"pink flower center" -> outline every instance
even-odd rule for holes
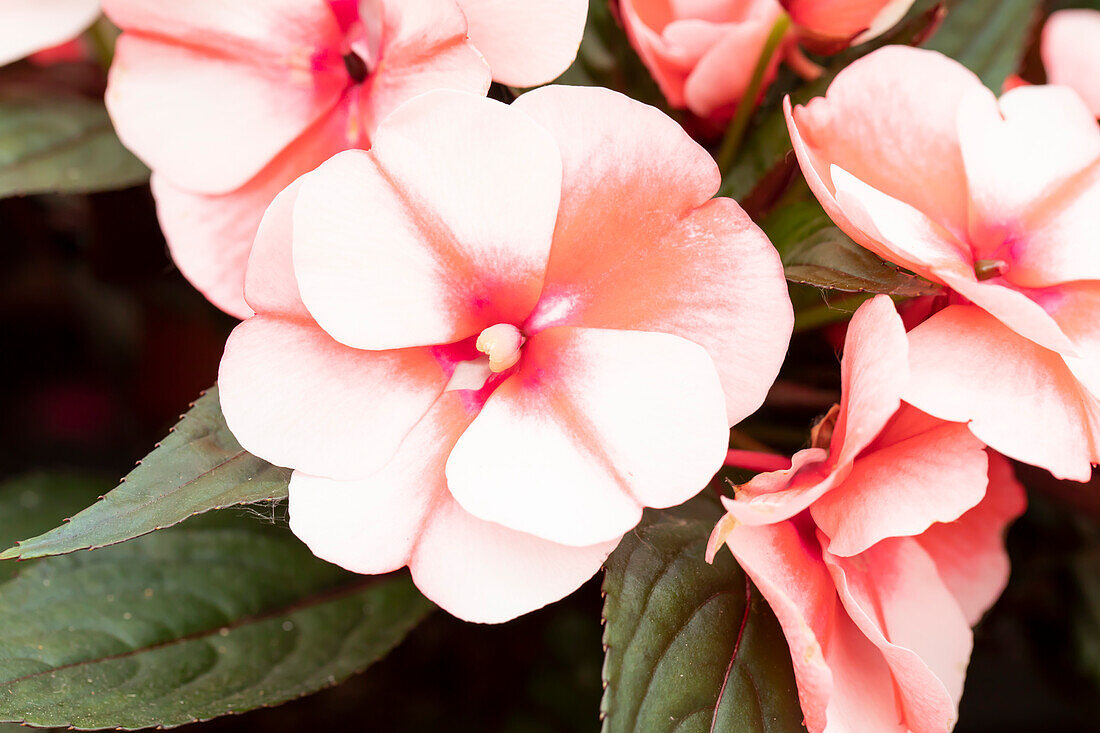
[[[521,331],[512,324],[500,323],[483,330],[476,342],[476,349],[488,357],[490,371],[494,373],[503,372],[515,365],[519,360],[522,346],[526,340]]]

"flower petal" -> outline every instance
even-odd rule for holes
[[[345,100],[341,107],[324,117],[284,150],[254,178],[240,188],[226,194],[210,195],[190,192],[175,185],[159,174],[154,174],[152,184],[160,220],[174,261],[188,280],[218,307],[239,318],[248,317],[253,311],[245,301],[245,273],[258,228],[267,208],[279,193],[301,175],[311,170],[344,148],[343,126],[349,101]],[[306,317],[308,313],[301,304],[290,263],[291,222],[289,205],[279,222],[280,235],[285,239],[278,248],[284,257],[285,271],[270,281],[274,273],[250,276],[253,292],[248,298],[261,298],[253,305],[268,313],[283,311],[258,293],[259,289],[294,287],[290,297],[295,312]]]
[[[1057,353],[1045,349],[1016,334],[987,313],[974,306],[952,306],[936,314],[909,333],[911,381],[902,399],[941,419],[961,422],[969,420],[972,432],[991,447],[1015,459],[1046,468],[1056,476],[1085,482],[1092,474],[1090,463],[1100,462],[1100,402],[1083,387]]]
[[[338,341],[359,348],[380,349],[448,343],[471,336],[496,323],[522,323],[536,302],[542,285],[561,188],[561,161],[553,139],[521,111],[495,101],[460,92],[436,91],[417,97],[390,116],[378,130],[371,152],[349,151],[336,156],[304,179],[294,214],[294,264],[303,301],[320,325]]]
[[[409,564],[415,583],[428,598],[457,617],[474,622],[503,622],[552,602],[572,592],[597,571],[618,540],[596,547],[575,548],[559,545],[495,525],[469,515],[449,496],[444,473],[445,462],[455,442],[474,416],[453,393],[445,393],[413,429],[388,465],[366,478],[342,482],[295,472],[290,488],[290,528],[319,557],[358,573],[386,573]]]
[[[953,522],[934,524],[916,539],[936,563],[939,574],[960,605],[970,625],[975,625],[1003,591],[1009,579],[1009,559],[1004,543],[1004,535],[1009,524],[1025,511],[1026,497],[1023,487],[1016,479],[1010,462],[995,452],[988,451],[989,473],[988,490],[982,502]]]
[[[750,526],[772,524],[788,520],[806,509],[834,486],[838,478],[826,463],[828,453],[822,448],[812,448],[799,451],[793,456],[791,468],[759,474],[745,484],[737,488],[735,499],[721,498],[729,515],[736,523]]]
[[[831,463],[835,466],[847,466],[873,441],[900,406],[900,396],[909,377],[907,358],[908,346],[902,321],[889,297],[878,295],[860,307],[852,318],[846,335],[841,366],[842,393],[839,413],[830,444]]]
[[[969,183],[971,200],[970,237],[978,259],[1002,259],[1010,265],[1005,277],[1024,287],[1041,287],[1067,281],[1100,278],[1100,258],[1095,249],[1096,207],[1100,201],[1100,127],[1077,95],[1062,87],[1026,86],[1007,92],[998,103],[981,93],[963,98],[959,111],[959,137]]]
[[[327,0],[240,0],[230,3],[219,0],[179,0],[169,3],[151,3],[144,0],[102,0],[103,10],[113,23],[124,30],[152,37],[173,38],[183,45],[265,61],[277,58],[287,58],[292,52],[318,45],[325,48],[339,47],[341,33]]]
[[[105,100],[121,140],[156,171],[182,188],[208,194],[226,193],[244,185],[305,130],[338,105],[349,83],[343,65],[310,71],[255,59],[235,58],[127,32],[119,37]],[[353,145],[357,138],[345,142]]]
[[[33,53],[65,42],[77,36],[99,16],[99,4],[97,0],[53,0],[49,2],[8,2],[4,4],[3,13],[4,19],[0,27],[0,66],[19,59]]]
[[[802,168],[813,191],[832,216],[832,166],[837,165],[871,187],[912,206],[958,237],[967,231],[967,181],[959,148],[956,125],[958,103],[965,95],[984,88],[977,77],[960,64],[936,52],[901,46],[886,46],[852,63],[836,76],[824,98],[818,98],[788,113],[788,126]],[[834,216],[838,225],[859,241],[860,233],[852,231],[849,223]]]
[[[1100,12],[1087,9],[1071,9],[1054,12],[1050,15],[1042,31],[1041,53],[1049,84],[1069,86],[1083,98],[1094,117],[1100,117],[1100,75],[1096,74],[1100,66]]]
[[[562,151],[564,171],[562,199],[542,300],[531,322],[540,326],[558,323],[588,327],[667,332],[694,341],[708,350],[718,368],[725,393],[729,425],[735,424],[759,408],[783,360],[794,320],[779,259],[766,237],[731,199],[710,199],[720,184],[714,161],[677,124],[659,111],[604,89],[551,87],[526,93],[515,103],[553,133]]]
[[[995,280],[980,282],[976,279],[972,258],[943,230],[917,210],[872,188],[838,168],[834,168],[834,180],[837,186],[837,201],[851,221],[881,245],[878,253],[929,278],[945,284],[994,315],[1022,335],[1048,348],[1073,353],[1072,344],[1048,313],[1028,296]]]
[[[965,424],[944,422],[921,414],[923,424],[915,430],[898,428],[913,419],[902,415],[901,420],[890,423],[872,451],[855,460],[851,474],[838,486],[815,502],[810,511],[819,528],[830,538],[829,550],[833,555],[847,557],[858,555],[885,538],[919,535],[935,522],[951,522],[980,502],[985,495],[987,483],[987,463],[984,445],[970,433]],[[906,413],[920,413],[911,407],[903,407]]]
[[[700,491],[722,465],[729,441],[717,374],[709,355],[696,344],[668,334],[554,327],[531,336],[524,347],[518,371],[495,390],[451,454],[446,473],[452,493],[465,509],[483,519],[564,544],[585,546],[612,540],[635,526],[644,506],[665,507],[680,504]]]
[[[470,38],[489,63],[493,78],[503,84],[521,87],[537,86],[552,81],[566,70],[576,57],[588,13],[588,0],[556,0],[552,2],[537,0],[457,0],[468,20]]]
[[[381,5],[382,18],[383,58],[366,82],[361,98],[362,126],[371,136],[381,122],[402,104],[416,96],[437,89],[451,89],[484,96],[491,84],[490,69],[482,55],[467,38],[467,20],[454,0],[386,0]]]
[[[856,558],[839,558],[826,551],[823,556],[843,605],[857,626],[882,653],[893,674],[905,721],[911,733],[941,733],[954,727],[972,645],[971,630],[957,602],[941,580],[933,561],[912,537],[886,539]]]
[[[312,322],[257,315],[239,325],[229,337],[218,378],[223,411],[229,428],[245,449],[277,465],[291,467],[308,474],[343,479],[366,477],[383,466],[394,454],[403,439],[427,411],[444,388],[448,379],[428,349],[370,352],[354,350],[334,341]]]
[[[704,117],[715,115],[728,118],[746,92],[754,72],[757,59],[763,50],[772,28],[782,11],[778,4],[770,3],[758,4],[764,10],[740,22],[725,28],[721,39],[709,48],[692,70],[684,85],[684,96],[688,108],[697,115]],[[773,54],[764,76],[765,90],[775,77],[781,55]]]
[[[529,612],[569,595],[597,572],[621,538],[586,547],[575,547],[559,544],[479,519],[468,513],[449,496],[435,510],[425,528],[410,565],[414,580],[424,595],[455,616],[468,621],[484,623],[500,623]]]
[[[809,731],[823,731],[827,721],[826,711],[836,686],[826,655],[831,631],[839,620],[837,597],[833,582],[822,561],[820,548],[813,535],[800,530],[794,521],[767,526],[737,526],[729,533],[726,542],[737,561],[765,597],[780,623],[790,648],[799,698]]]

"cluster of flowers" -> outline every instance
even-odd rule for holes
[[[587,0],[237,0],[103,0],[105,13],[122,29],[106,99],[121,139],[151,166],[161,221],[180,269],[213,303],[244,319],[227,343],[218,381],[227,423],[247,450],[294,471],[290,489],[290,527],[317,555],[359,573],[383,573],[406,566],[425,595],[464,620],[501,622],[561,598],[592,576],[646,507],[675,506],[701,491],[727,459],[729,429],[760,407],[783,361],[794,322],[779,257],[763,233],[730,198],[714,198],[721,178],[713,158],[664,113],[606,89],[547,86],[505,104],[484,97],[492,81],[523,87],[551,82],[577,54]],[[711,538],[710,555],[727,545],[771,604],[787,635],[808,730],[947,731],[954,725],[975,625],[1008,581],[1003,531],[1025,506],[1007,456],[1083,482],[1100,460],[1100,86],[1100,13],[1056,14],[1044,35],[1044,60],[1054,86],[1019,86],[998,99],[961,65],[934,52],[887,46],[842,70],[823,97],[785,113],[806,182],[834,221],[861,246],[944,287],[942,294],[906,303],[901,316],[885,295],[866,302],[849,325],[841,367],[843,396],[786,469],[762,474],[739,488]],[[671,103],[705,117],[728,117],[746,89],[761,47],[785,6],[794,22],[788,57],[860,41],[894,24],[912,2],[729,0],[621,0],[623,24]]]

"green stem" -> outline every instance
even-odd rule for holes
[[[748,86],[737,106],[735,114],[729,125],[716,158],[720,170],[725,174],[734,161],[750,119],[756,107],[767,70],[775,53],[786,36],[791,24],[790,16],[783,12],[773,26],[758,59]]]

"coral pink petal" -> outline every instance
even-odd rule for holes
[[[887,46],[852,63],[837,76],[824,96],[788,113],[788,125],[802,169],[815,193],[832,216],[832,165],[838,166],[870,186],[912,206],[956,236],[965,236],[967,220],[967,181],[958,144],[956,122],[959,99],[972,92],[983,88],[979,79],[960,64],[936,52],[901,46]],[[862,244],[861,234],[842,219],[833,219]]]
[[[826,711],[837,687],[823,648],[830,644],[830,630],[839,623],[837,598],[833,583],[822,561],[820,548],[813,536],[799,531],[794,522],[784,522],[775,525],[754,527],[738,526],[731,531],[726,541],[735,558],[759,589],[778,618],[790,648],[800,701],[807,727],[812,732],[823,731],[827,721]]]
[[[28,2],[24,0],[7,0],[0,5],[3,21],[0,25],[0,66],[19,59],[33,53],[65,42],[77,36],[99,16],[99,0],[56,0]]]
[[[657,28],[663,28],[672,20],[667,2],[642,0],[623,0],[619,5],[625,31],[631,43],[670,105],[675,108],[684,108],[684,84],[691,67],[690,58],[699,56],[701,49],[692,54],[688,49],[671,49],[668,42]],[[653,23],[655,14],[661,22]]]
[[[692,340],[706,348],[717,365],[725,393],[729,425],[735,424],[759,408],[783,360],[794,320],[779,258],[769,241],[733,200],[712,199],[720,179],[713,160],[673,121],[654,109],[602,88],[543,88],[526,94],[514,103],[552,131],[562,149],[564,172],[562,199],[544,293],[533,323],[567,322],[579,326],[667,332]]]
[[[1014,89],[1001,98],[999,105],[982,92],[964,98],[959,111],[959,135],[970,186],[971,203],[970,238],[978,259],[1000,259],[1009,264],[1005,277],[1020,286],[1042,287],[1071,280],[1100,278],[1100,257],[1095,250],[1095,211],[1100,202],[1100,130],[1094,117],[1071,90],[1057,87],[1031,86]]]
[[[759,474],[736,490],[736,498],[732,500],[723,497],[722,501],[729,515],[739,524],[752,526],[778,523],[787,520],[803,511],[833,487],[837,479],[824,463],[828,456],[825,450],[818,448],[811,448],[800,451],[793,456],[791,469]]]
[[[154,174],[152,181],[160,221],[174,261],[188,280],[213,303],[230,314],[242,318],[251,314],[244,292],[246,268],[261,219],[276,195],[302,174],[311,170],[345,147],[342,132],[350,99],[345,99],[341,106],[326,116],[293,142],[254,178],[237,190],[222,195],[206,195],[179,188],[159,174]],[[284,240],[280,246],[286,268],[270,286],[282,290],[288,281],[293,284],[293,310],[305,315],[290,266],[291,221],[289,207],[284,218],[280,217],[279,234]],[[269,274],[251,276],[254,293],[249,297],[263,299],[258,290],[268,287]],[[282,312],[288,304],[277,305],[268,300],[261,309],[269,313]]]
[[[312,322],[260,315],[241,323],[229,337],[221,364],[218,380],[223,411],[229,428],[245,449],[277,465],[292,467],[306,473],[340,479],[361,478],[380,468],[394,455],[398,446],[443,390],[448,379],[428,349],[413,349],[384,352],[357,351],[337,343]]]
[[[1088,9],[1070,9],[1052,13],[1042,31],[1041,52],[1048,83],[1070,87],[1081,96],[1094,116],[1100,118],[1100,75],[1097,71],[1100,67],[1100,12]]]
[[[551,82],[567,69],[576,57],[585,25],[589,4],[587,0],[555,0],[549,3],[542,0],[457,0],[468,20],[470,39],[487,60],[492,70],[493,78],[504,84],[521,87],[530,87]]]
[[[1073,343],[1077,356],[1063,356],[1070,368],[1087,389],[1096,397],[1100,398],[1100,282],[1089,281],[1065,284],[1044,292],[1039,297],[1063,331]]]
[[[225,193],[245,184],[303,132],[337,105],[347,85],[347,75],[343,68],[313,73],[285,66],[251,63],[127,33],[118,40],[106,102],[121,140],[152,168],[178,186],[207,194]]]
[[[1092,474],[1090,463],[1100,462],[1100,402],[1083,387],[1057,353],[1045,349],[1016,334],[987,313],[974,306],[952,306],[936,314],[909,333],[911,380],[903,398],[922,410],[945,420],[970,421],[970,428],[979,439],[1012,458],[1046,468],[1059,478],[1087,481]]]
[[[1004,535],[1009,524],[1024,512],[1026,497],[1023,487],[1016,479],[1010,461],[989,450],[989,477],[988,490],[982,502],[954,522],[933,525],[917,539],[936,564],[939,574],[958,602],[971,626],[975,625],[1001,594],[1009,579],[1009,558],[1004,546]]]
[[[684,89],[685,102],[688,108],[697,115],[707,117],[719,112],[725,107],[727,111],[744,96],[753,74],[758,56],[762,52],[773,25],[781,13],[781,9],[776,5],[772,11],[728,27],[723,34],[721,40],[708,49],[688,76]],[[774,54],[764,80],[769,83],[774,78],[781,54]]]
[[[835,730],[847,733],[912,733],[898,708],[896,683],[893,673],[878,647],[873,644],[845,611],[841,609],[836,612],[836,623],[830,635],[826,655],[833,678],[833,688],[827,712],[829,728],[815,730],[811,729],[810,733],[830,733]]]
[[[931,425],[928,430],[887,445],[881,445],[856,460],[849,476],[817,501],[810,510],[817,525],[830,538],[829,549],[833,555],[848,557],[861,553],[885,538],[919,535],[935,522],[951,522],[979,503],[985,494],[987,482],[987,462],[984,446],[962,423],[951,423],[930,419]]]
[[[861,43],[875,37],[888,30],[901,20],[915,0],[782,0],[794,23],[819,37],[848,40],[859,36],[855,43]]]
[[[907,358],[908,346],[902,321],[889,297],[880,294],[861,306],[854,315],[847,330],[841,367],[841,384],[842,394],[839,413],[830,444],[831,465],[848,466],[875,438],[898,409],[901,393],[909,377]]]
[[[1055,321],[1042,307],[1026,295],[995,281],[978,282],[970,255],[941,228],[915,209],[872,188],[835,166],[833,172],[837,188],[837,201],[851,221],[881,245],[876,249],[881,255],[932,279],[947,285],[991,313],[1023,335],[1051,349],[1073,352],[1072,345]]]
[[[521,324],[537,301],[541,291],[561,189],[561,162],[554,140],[519,109],[462,92],[438,91],[419,96],[399,109],[378,129],[371,152],[350,151],[337,155],[303,180],[294,215],[294,264],[302,299],[319,324],[338,341],[358,348],[383,349],[456,342],[497,323]]]
[[[387,0],[382,7],[383,14],[384,60],[374,70],[364,87],[361,106],[362,124],[369,135],[392,112],[405,102],[420,94],[436,89],[452,89],[484,96],[491,84],[490,69],[482,55],[468,40],[466,19],[454,0]]]
[[[709,355],[698,345],[668,334],[555,327],[531,336],[524,347],[518,371],[496,389],[452,453],[447,466],[448,481],[455,499],[477,517],[564,544],[583,546],[609,541],[636,526],[644,506],[665,507],[680,504],[703,489],[723,463],[729,439],[718,376]]]
[[[943,582],[932,559],[913,538],[903,537],[884,540],[857,558],[838,558],[825,551],[823,556],[843,605],[857,626],[881,651],[893,674],[907,726],[914,733],[941,733],[952,729],[957,719],[957,706],[962,694],[965,672],[972,646],[971,629],[957,602]]]
[[[619,537],[593,546],[575,547],[559,544],[479,519],[467,512],[446,494],[429,518],[410,564],[414,581],[425,596],[452,614],[467,621],[486,623],[503,622],[565,597],[598,572],[606,558],[619,542]]]
[[[293,212],[300,186],[300,179],[295,181],[277,195],[265,213],[257,231],[254,244],[249,255],[244,287],[246,298],[256,313],[308,321],[312,319],[301,300],[293,268],[292,254]]]
[[[211,50],[262,63],[291,57],[296,52],[308,64],[311,51],[327,49],[340,50],[341,32],[328,0],[238,0],[232,3],[221,0],[177,0],[173,2],[152,3],[145,0],[102,0],[103,11],[114,23],[125,31],[155,38],[172,38],[184,45]]]

